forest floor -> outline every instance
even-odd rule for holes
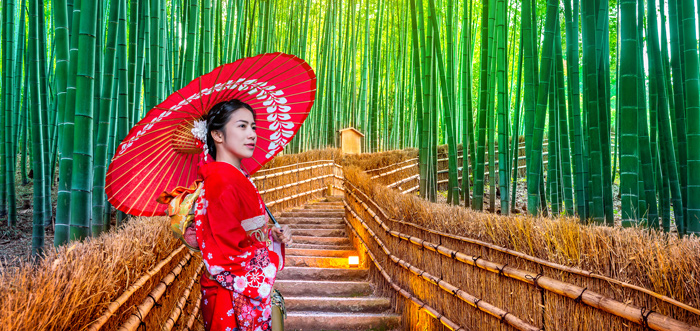
[[[7,216],[2,214],[0,225],[0,273],[4,267],[15,267],[19,265],[23,262],[29,261],[31,255],[33,220],[33,209],[32,205],[33,197],[33,183],[31,178],[27,178],[27,184],[22,183],[21,175],[18,171],[15,177],[17,200],[16,198],[17,221],[17,225],[12,227],[7,224]],[[53,225],[55,221],[57,190],[57,179],[51,188],[52,213],[52,225],[45,228],[44,248],[49,249],[53,247],[53,240],[54,236]],[[31,176],[31,172],[27,169],[27,173]]]

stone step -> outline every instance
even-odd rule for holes
[[[331,268],[349,268],[348,259],[347,257],[334,257],[312,256],[302,256],[288,255],[288,253],[285,257],[285,265],[295,267],[308,267]]]
[[[348,244],[344,245],[326,244],[310,244],[294,242],[286,247],[291,248],[295,248],[312,249],[327,250],[325,249],[332,250],[355,250],[352,246]]]
[[[300,256],[311,256],[334,257],[342,257],[346,258],[351,255],[359,255],[355,250],[328,250],[314,249],[292,248],[286,248],[285,252],[287,256],[291,255]]]
[[[342,198],[338,201],[328,201],[328,199],[327,197],[320,200],[314,201],[309,203],[309,205],[319,204],[336,205],[343,205],[342,196],[336,196]],[[333,197],[331,197],[331,199],[336,199]]]
[[[371,294],[372,290],[369,283],[365,281],[323,281],[301,280],[279,280],[275,282],[274,286],[284,297],[291,296],[317,296],[340,297],[349,297],[366,296]]]
[[[342,217],[326,218],[320,218],[298,217],[281,217],[277,219],[280,224],[291,224],[289,225],[296,224],[333,224],[331,225],[340,224],[344,224]]]
[[[285,266],[277,275],[277,280],[334,280],[338,281],[342,280],[349,281],[360,281],[366,279],[368,275],[368,269],[352,268],[323,268],[301,267],[291,267]]]
[[[322,210],[302,209],[297,210],[287,211],[281,213],[281,217],[305,217],[318,218],[339,217],[343,217],[345,213],[344,210]]]
[[[315,210],[320,209],[341,210],[344,208],[344,204],[341,202],[325,202],[323,203],[317,203],[304,205],[303,209],[310,209]]]
[[[302,212],[306,213],[308,212],[317,213],[333,213],[344,212],[344,208],[326,208],[328,207],[322,208],[307,208],[307,206],[306,206],[302,208],[292,209],[291,212],[294,213]]]
[[[349,313],[314,312],[306,311],[300,311],[298,312],[289,312],[284,323],[286,330],[302,330],[306,331],[319,330],[367,330],[372,329],[389,330],[398,328],[400,321],[400,315],[396,314]]]
[[[322,237],[347,237],[347,235],[344,228],[342,229],[295,229],[293,232],[293,236],[301,236]]]
[[[377,313],[387,311],[392,307],[389,298],[379,297],[354,297],[340,298],[318,297],[285,297],[285,307],[288,312],[299,311],[345,312],[354,312]]]
[[[344,223],[322,224],[287,224],[295,231],[298,229],[341,229],[345,230],[346,228]]]
[[[338,195],[336,196],[327,196],[324,201],[323,199],[322,201],[329,202],[342,202],[344,198],[344,196],[342,195]]]
[[[294,242],[301,244],[311,244],[334,245],[350,245],[349,237],[323,237],[305,236],[301,236],[293,235],[292,238]]]

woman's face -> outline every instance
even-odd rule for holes
[[[254,152],[257,138],[256,130],[256,126],[253,115],[248,109],[240,108],[233,112],[224,128],[225,134],[213,134],[215,141],[220,143],[221,149],[217,148],[217,160],[219,155],[223,156],[226,154],[233,156],[239,160],[252,157]]]

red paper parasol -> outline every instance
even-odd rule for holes
[[[258,141],[253,157],[242,161],[241,167],[251,175],[282,150],[299,129],[312,107],[316,91],[316,76],[310,66],[303,60],[291,55],[280,53],[270,53],[244,59],[218,67],[211,72],[195,79],[154,108],[137,124],[133,127],[118,147],[107,172],[105,190],[110,203],[119,210],[131,215],[144,216],[164,215],[167,206],[155,201],[162,191],[170,191],[179,186],[189,186],[197,177],[197,165],[203,160],[202,145],[192,132],[195,121],[200,121],[216,103],[233,99],[238,99],[252,106],[256,113]]]

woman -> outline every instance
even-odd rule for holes
[[[196,204],[195,220],[196,236],[207,271],[201,276],[202,302],[202,312],[206,330],[271,330],[271,303],[270,296],[277,272],[282,269],[284,261],[283,245],[291,242],[291,233],[287,226],[270,230],[264,204],[257,190],[246,174],[241,169],[241,159],[252,157],[257,139],[254,110],[248,105],[236,99],[216,104],[207,114],[207,151],[215,161],[203,164],[199,170],[199,175],[203,180],[203,188]]]

